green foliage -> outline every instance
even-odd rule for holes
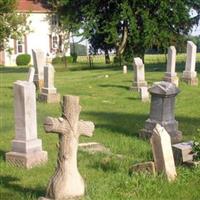
[[[64,64],[65,62],[70,63],[74,62],[73,61],[73,57],[72,56],[68,56],[60,57],[58,56],[54,58],[53,57],[52,64]]]
[[[192,150],[193,154],[194,152],[194,157],[192,158],[196,161],[199,161],[200,159],[200,145],[199,141],[194,141],[193,143]]]
[[[29,29],[28,25],[26,23],[26,14],[20,14],[16,12],[16,0],[0,0],[0,50],[2,50],[6,48],[7,46],[7,42],[9,39],[10,38],[16,39],[22,37]]]
[[[188,34],[194,24],[198,24],[200,17],[200,0],[178,0],[170,2],[165,0],[158,1],[158,0],[143,1],[139,0],[115,0],[117,1],[110,0],[106,1],[98,0],[81,0],[81,4],[79,0],[57,0],[57,11],[63,20],[62,22],[66,24],[70,23],[74,30],[79,30],[81,27],[84,35],[91,40],[91,43],[94,50],[101,49],[103,50],[115,47],[118,55],[131,48],[132,55],[136,55],[143,57],[146,50],[155,46],[162,52],[166,52],[168,45],[174,45],[179,46],[184,44],[185,35]],[[198,14],[195,16],[191,16],[190,13],[191,9]]]
[[[78,57],[79,56],[86,56],[87,54],[87,47],[85,45],[74,43],[76,44],[72,44],[71,42],[70,47],[70,52],[73,52],[75,48],[75,51]]]
[[[21,54],[17,56],[16,61],[17,66],[25,66],[29,64],[31,60],[31,56],[28,54]]]
[[[73,59],[73,63],[76,63],[77,61],[77,57],[78,57],[76,52],[72,53],[71,52],[71,56]]]

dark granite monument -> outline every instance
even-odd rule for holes
[[[164,127],[168,133],[171,137],[171,139],[172,143],[176,143],[181,141],[182,137],[182,132],[178,130],[178,123],[175,119],[174,113],[175,101],[175,97],[180,91],[175,85],[175,84],[163,81],[161,82],[156,82],[149,90],[149,91],[151,95],[151,102],[150,115],[148,119],[146,120],[144,129],[142,129],[140,133],[140,137],[145,138],[150,138],[157,123]]]

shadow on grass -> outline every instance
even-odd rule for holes
[[[145,120],[149,117],[146,115],[138,115],[126,113],[102,112],[85,112],[83,113],[92,117],[90,118],[97,119],[96,128],[100,128],[109,130],[112,132],[117,132],[125,135],[128,136],[138,137],[139,130],[144,127]]]
[[[44,195],[44,191],[40,188],[35,188],[35,189],[23,187],[16,183],[14,182],[19,182],[20,180],[19,178],[11,176],[0,176],[0,185],[5,188],[10,190],[9,193],[1,193],[0,197],[4,197],[4,199],[9,199],[9,200],[13,199],[14,200],[14,192],[13,195],[11,191],[15,192],[20,193],[20,195],[24,197],[29,196],[34,196],[39,197],[43,195]]]
[[[1,67],[0,69],[0,73],[27,73],[29,69],[29,67]]]
[[[100,84],[97,86],[105,88],[109,87],[113,88],[113,87],[127,90],[130,90],[130,87],[121,85],[105,84]]]
[[[0,160],[6,161],[5,160],[5,156],[6,152],[5,151],[0,149]]]
[[[127,136],[134,137],[138,137],[140,130],[144,128],[145,122],[149,117],[149,114],[145,115],[139,114],[119,113],[110,112],[85,112],[83,113],[87,115],[92,117],[90,118],[93,119],[97,121],[96,124],[96,128],[98,128],[105,129],[114,133],[116,132]],[[199,122],[200,120],[199,118],[194,118],[187,116],[189,117],[176,116],[175,119],[179,122],[179,126],[178,130],[182,131],[184,136],[190,136],[191,134],[191,139],[198,133],[197,129],[200,128]]]

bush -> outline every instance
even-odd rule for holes
[[[71,53],[71,55],[73,59],[73,63],[76,63],[77,61],[77,56],[78,58],[77,53]]]
[[[113,62],[116,63],[120,63],[120,58],[116,56],[113,58]],[[125,58],[121,57],[121,63],[124,63],[124,59]]]
[[[17,66],[24,66],[29,64],[31,60],[31,56],[28,54],[21,54],[17,56],[16,61]]]
[[[57,57],[53,58],[52,63],[53,64],[64,64],[65,63],[65,59],[67,59],[67,63],[72,63],[73,61],[73,60],[72,56],[65,56],[61,57]]]

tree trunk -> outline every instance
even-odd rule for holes
[[[107,49],[105,49],[105,62],[106,64],[110,64],[110,58],[109,53]]]
[[[128,25],[126,21],[124,21],[123,25],[123,29],[121,41],[117,44],[116,53],[117,57],[118,57],[123,54],[124,51],[127,43],[128,35]]]

